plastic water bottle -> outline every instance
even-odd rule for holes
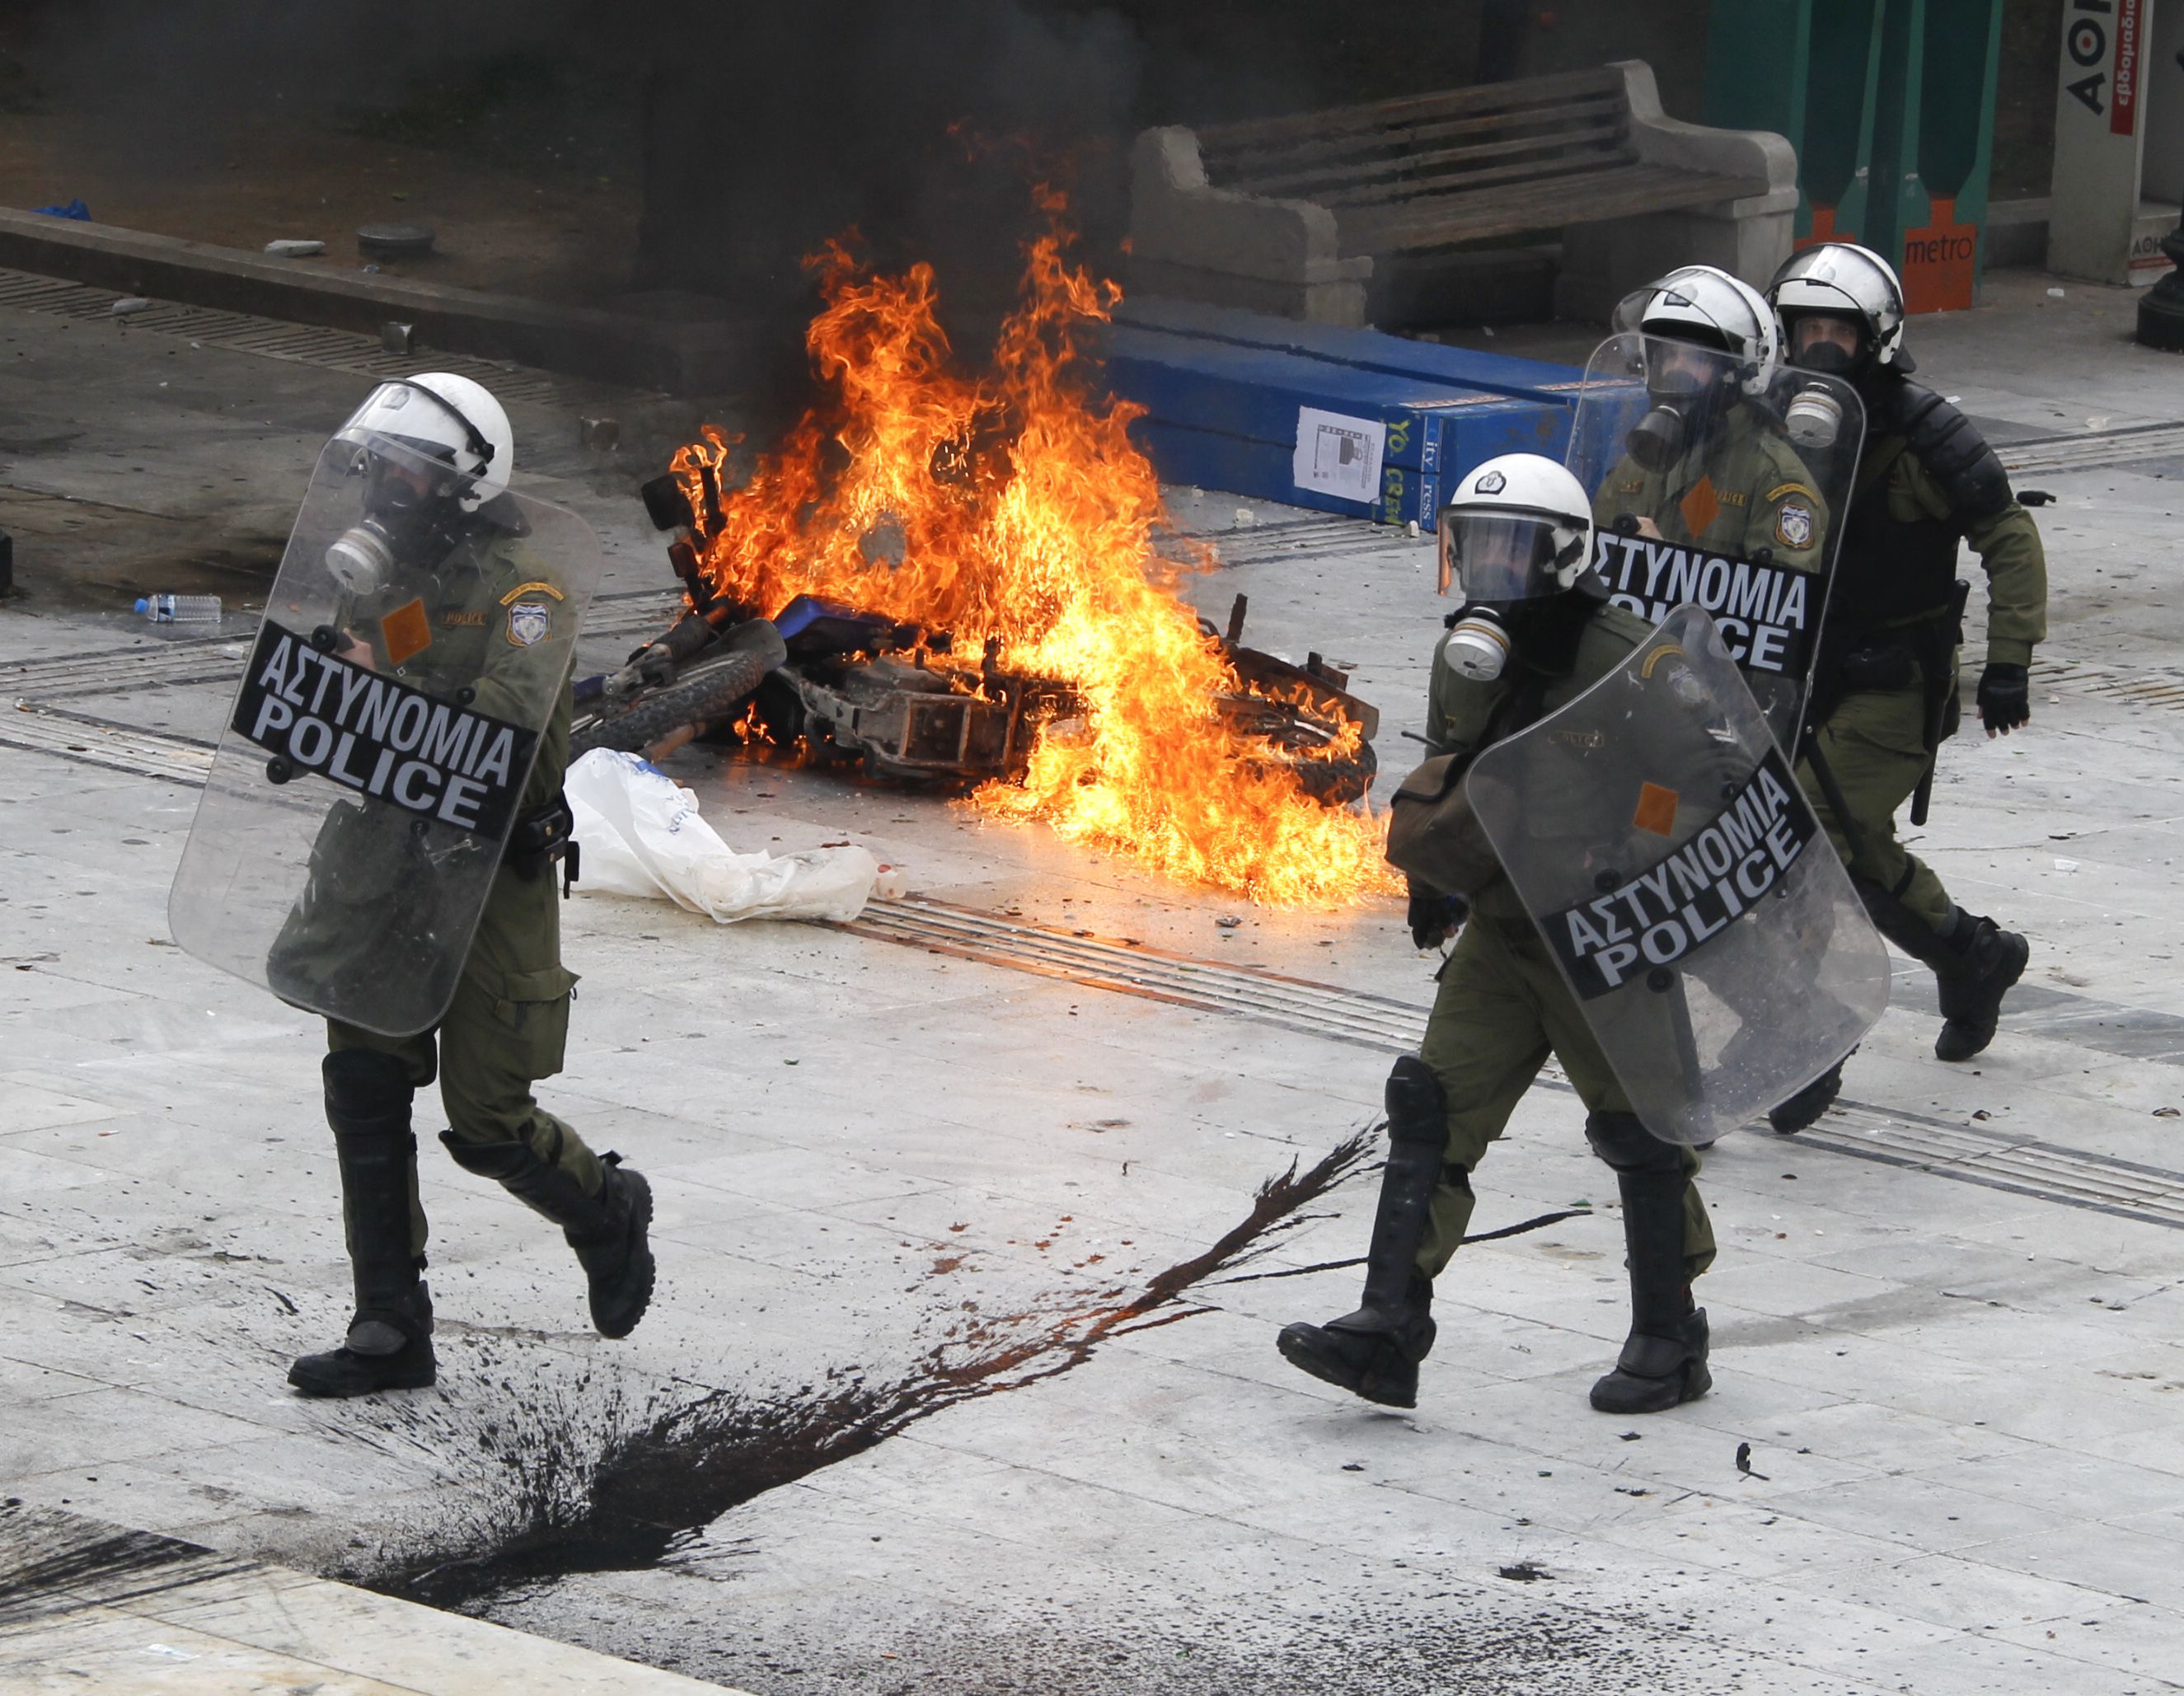
[[[161,594],[136,599],[135,611],[156,623],[219,623],[222,615],[221,600],[218,596]]]

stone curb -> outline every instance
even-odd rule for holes
[[[391,320],[413,325],[418,345],[683,395],[713,392],[732,386],[736,346],[732,332],[716,324],[679,325],[412,280],[310,270],[307,264],[204,243],[12,209],[0,209],[0,265],[150,297],[368,334]]]

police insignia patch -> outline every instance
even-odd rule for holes
[[[1476,486],[1476,492],[1481,494],[1490,495],[1501,492],[1506,487],[1506,478],[1501,471],[1494,470],[1479,479]]]
[[[1810,546],[1814,532],[1814,520],[1813,510],[1809,506],[1793,501],[1786,503],[1779,509],[1775,528],[1777,541],[1786,547],[1800,548]]]
[[[551,632],[551,609],[541,603],[526,602],[510,606],[507,620],[507,638],[510,644],[527,648],[543,639]]]

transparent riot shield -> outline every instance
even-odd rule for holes
[[[1695,606],[1678,607],[1622,666],[1561,709],[1476,756],[1464,782],[1476,815],[1641,1120],[1663,1141],[1704,1144],[1786,1098],[1843,1058],[1886,1007],[1891,973],[1886,953],[1713,620]]]
[[[1595,352],[1578,398],[1566,463],[1594,499],[1596,569],[1618,603],[1657,623],[1678,604],[1696,603],[1713,616],[1782,746],[1794,751],[1840,537],[1851,499],[1865,423],[1857,392],[1837,379],[1785,368],[1765,378],[1734,355],[1634,331],[1612,337]]]
[[[449,1004],[510,833],[526,805],[526,781],[561,703],[599,567],[599,543],[587,523],[568,511],[504,492],[465,511],[445,470],[391,437],[348,434],[321,454],[266,603],[266,613],[223,732],[169,899],[170,928],[187,951],[305,1009],[384,1034],[410,1034],[436,1025]]]

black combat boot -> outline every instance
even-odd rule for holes
[[[1616,1171],[1623,1212],[1632,1303],[1632,1326],[1614,1371],[1596,1382],[1591,1390],[1591,1406],[1602,1412],[1630,1414],[1664,1410],[1705,1394],[1713,1383],[1707,1365],[1708,1338],[1705,1313],[1693,1306],[1684,1248],[1685,1177],[1680,1148],[1653,1137],[1633,1114],[1594,1114],[1587,1120],[1587,1136],[1596,1151]]]
[[[576,1177],[560,1165],[543,1160],[526,1141],[472,1144],[444,1130],[440,1137],[459,1165],[495,1180],[536,1211],[561,1226],[588,1276],[589,1308],[596,1331],[610,1339],[625,1337],[635,1328],[649,1306],[655,1283],[655,1263],[647,1239],[653,1207],[649,1185],[639,1172],[622,1166],[618,1154],[602,1155],[602,1185],[597,1195],[586,1196]]]
[[[436,1381],[430,1294],[419,1276],[423,1261],[412,1253],[410,1202],[415,1145],[409,1119],[412,1093],[405,1065],[393,1056],[363,1048],[329,1054],[322,1066],[327,1116],[334,1132],[343,1190],[347,1243],[353,1270],[355,1311],[342,1347],[296,1359],[287,1374],[289,1383],[307,1396],[350,1397],[388,1389],[426,1387]]]
[[[1297,1321],[1284,1327],[1277,1338],[1279,1353],[1300,1370],[1381,1405],[1415,1407],[1418,1365],[1429,1350],[1436,1332],[1430,1313],[1431,1283],[1416,1266],[1436,1186],[1441,1182],[1447,1135],[1446,1099],[1440,1084],[1420,1059],[1407,1054],[1396,1060],[1385,1088],[1390,1147],[1368,1255],[1363,1298],[1358,1310],[1322,1326]],[[1451,1182],[1468,1182],[1459,1168]]]
[[[1811,1082],[1768,1112],[1769,1125],[1780,1135],[1791,1135],[1814,1124],[1836,1099],[1841,1091],[1844,1065],[1850,1055],[1844,1058]]]
[[[1992,1042],[2003,997],[2020,979],[2029,959],[2029,943],[2022,935],[2003,931],[1988,917],[1970,915],[1958,907],[1953,911],[1951,926],[1942,940],[1946,958],[1935,963],[1941,1008],[1945,1022],[1934,1046],[1936,1057],[1946,1062],[1960,1062],[1976,1056]]]
[[[1954,908],[1939,934],[1900,904],[1892,893],[1861,878],[1855,885],[1872,920],[1886,939],[1935,971],[1944,1026],[1934,1045],[1937,1059],[1958,1063],[1980,1054],[1994,1037],[2002,999],[2020,978],[2029,959],[2029,943],[2022,935],[2002,931],[1991,919]]]

